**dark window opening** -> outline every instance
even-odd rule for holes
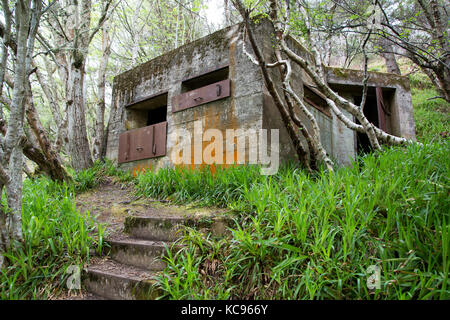
[[[147,121],[146,125],[148,126],[162,122],[166,121],[167,115],[167,106],[164,106],[153,109],[147,111]]]
[[[304,99],[307,103],[323,113],[330,117],[331,117],[331,114],[328,106],[325,99],[319,91],[314,88],[307,85],[304,85]]]
[[[167,120],[167,103],[168,93],[163,93],[148,97],[144,98],[132,103],[127,106],[130,117],[133,121],[134,125],[134,129],[140,128],[164,122]]]
[[[209,71],[191,78],[184,79],[182,82],[181,93],[172,98],[172,111],[173,113],[212,102],[229,97],[231,94],[230,90],[231,84],[229,77],[229,66],[223,66],[213,71]]]
[[[229,78],[229,66],[223,67],[208,73],[188,79],[184,80],[182,83],[182,93],[194,90],[214,83],[225,80]]]
[[[364,114],[368,120],[370,122],[379,128],[379,122],[376,96],[372,95],[368,95],[363,110]],[[357,153],[367,153],[372,151],[372,149],[369,138],[368,138],[367,134],[363,133],[357,132]],[[362,100],[362,96],[354,96],[354,102],[356,105],[360,105]],[[360,124],[359,121],[356,120],[356,123]]]

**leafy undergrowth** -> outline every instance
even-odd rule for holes
[[[14,249],[5,254],[9,261],[9,267],[0,270],[0,299],[48,299],[59,295],[66,286],[67,281],[75,269],[68,270],[69,266],[82,266],[89,258],[92,250],[102,251],[104,227],[98,224],[90,217],[89,212],[82,213],[76,208],[74,200],[76,184],[67,185],[54,182],[43,177],[32,180],[28,179],[24,180],[23,197],[22,226],[24,239],[23,244],[17,244]],[[74,180],[81,180],[79,176]]]
[[[437,141],[450,138],[450,134],[449,130],[450,126],[450,104],[441,98],[433,99],[439,95],[434,89],[428,88],[412,87],[412,97],[414,108],[414,113],[416,129],[416,133],[419,141]]]
[[[0,270],[0,299],[45,299],[57,296],[67,288],[66,283],[69,277],[74,273],[68,267],[73,266],[81,266],[88,261],[93,250],[102,252],[105,227],[95,222],[88,212],[81,212],[75,206],[75,194],[98,186],[107,176],[112,177],[118,182],[124,183],[128,182],[133,178],[131,174],[118,170],[112,161],[94,163],[93,167],[77,173],[69,169],[73,177],[73,182],[69,184],[61,184],[44,177],[40,177],[33,179],[25,179],[23,190],[22,230],[24,239],[23,244],[17,244],[14,249],[5,254],[9,262],[9,267]]]
[[[216,171],[214,175],[207,169],[201,172],[178,169],[163,169],[156,173],[148,172],[137,177],[137,189],[138,195],[165,198],[178,202],[194,202],[200,205],[217,205],[230,208],[238,214],[229,239],[213,239],[189,228],[181,241],[186,247],[168,251],[166,259],[168,264],[159,282],[167,297],[173,299],[227,299],[231,298],[286,299],[450,299],[448,274],[449,268],[449,167],[448,156],[450,145],[449,141],[389,149],[359,158],[352,167],[339,169],[334,172],[320,172],[313,176],[291,166],[285,166],[274,176],[261,176],[257,167],[242,167]],[[381,289],[369,290],[366,284],[368,277],[367,269],[374,265],[381,269]]]
[[[55,183],[45,178],[25,179],[23,194],[23,224],[24,244],[6,255],[12,264],[0,272],[0,299],[54,298],[63,289],[70,274],[65,271],[72,265],[81,266],[87,261],[93,249],[102,251],[104,228],[96,224],[90,216],[77,210],[74,203],[75,194],[99,186],[108,175],[121,183],[135,182],[139,195],[170,199],[175,202],[227,207],[237,212],[230,238],[215,239],[188,228],[183,239],[184,249],[168,250],[167,257],[168,266],[159,279],[160,286],[170,299],[205,298],[346,299],[450,299],[448,278],[449,264],[449,166],[448,157],[449,105],[441,99],[431,99],[438,94],[421,78],[414,78],[412,93],[418,139],[425,145],[391,149],[362,157],[350,168],[342,168],[333,173],[322,172],[309,176],[295,166],[283,166],[276,176],[261,176],[257,167],[218,169],[214,175],[207,169],[201,172],[165,169],[155,173],[148,172],[134,179],[132,175],[118,170],[112,162],[96,162],[93,167],[77,174],[71,172],[75,182],[69,185]],[[381,268],[381,288],[375,291],[367,290],[367,268],[373,264]]]
[[[96,161],[91,168],[86,169],[77,173],[75,171],[71,171],[74,181],[74,187],[76,192],[83,192],[96,187],[102,183],[106,177],[113,177],[117,182],[124,183],[130,182],[134,177],[130,172],[126,172],[119,169],[117,167],[112,161],[106,159],[105,162]]]

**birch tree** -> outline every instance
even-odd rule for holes
[[[15,37],[14,41],[16,48],[14,56],[14,85],[7,124],[5,118],[0,120],[6,128],[0,138],[0,204],[4,188],[6,192],[6,207],[0,205],[0,253],[23,239],[22,234],[21,214],[22,208],[22,186],[23,152],[27,141],[24,130],[25,104],[28,78],[32,68],[32,61],[35,39],[41,16],[48,9],[43,9],[43,1],[27,0],[16,1],[14,11],[9,7],[9,1],[3,0],[2,5],[5,15],[10,17],[5,20],[5,32],[10,36],[14,30]],[[0,268],[6,263],[4,257],[0,254]],[[2,74],[5,74],[6,63],[2,64]]]
[[[244,20],[245,32],[248,36],[253,53],[244,49],[249,58],[260,67],[267,88],[281,114],[284,123],[290,135],[300,160],[306,168],[313,169],[323,165],[329,170],[333,170],[333,163],[326,153],[320,141],[320,130],[316,119],[306,106],[300,93],[294,91],[290,84],[290,79],[292,75],[292,64],[298,64],[312,80],[316,86],[325,97],[328,105],[339,121],[352,130],[367,134],[371,145],[374,150],[381,149],[381,143],[396,145],[407,143],[406,139],[388,134],[368,121],[362,110],[367,97],[368,85],[367,56],[365,55],[363,90],[361,104],[357,105],[341,96],[330,88],[326,80],[326,67],[315,43],[311,38],[311,28],[308,15],[303,6],[297,2],[297,18],[305,22],[305,35],[308,46],[312,54],[311,59],[296,54],[289,46],[287,40],[290,35],[291,12],[290,1],[269,0],[269,18],[273,25],[276,42],[274,48],[275,61],[265,61],[255,37],[252,24],[250,20],[250,15],[256,6],[245,7],[241,0],[234,0],[233,2]],[[284,99],[277,89],[277,85],[267,71],[271,68],[279,68],[282,76],[281,87],[283,91]],[[293,110],[294,103],[306,115],[307,123],[303,123]],[[308,143],[308,151],[300,146],[299,141],[301,134]],[[352,115],[359,123],[343,114],[343,109]],[[293,134],[293,123],[300,129]],[[368,40],[367,35],[363,43],[363,49]],[[257,5],[262,5],[258,1]]]

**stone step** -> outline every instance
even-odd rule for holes
[[[124,231],[131,236],[135,238],[150,240],[169,241],[174,241],[182,237],[184,226],[207,230],[217,236],[223,236],[226,232],[227,228],[230,224],[231,220],[224,217],[178,217],[156,216],[129,216],[125,218],[124,227]]]
[[[96,295],[95,295],[89,292],[79,292],[81,293],[75,296],[69,296],[63,299],[66,300],[107,300],[105,299],[107,298]]]
[[[155,299],[160,296],[161,291],[155,286],[156,282],[153,278],[155,273],[132,266],[121,264],[115,261],[109,259],[100,262],[94,265],[89,266],[83,275],[83,285],[90,293],[107,299],[116,300],[150,300]]]
[[[165,268],[165,264],[161,258],[161,257],[166,251],[166,246],[170,247],[171,243],[159,241],[155,241],[127,238],[117,240],[108,240],[107,242],[111,245],[110,254],[111,258],[120,263],[134,266],[140,268],[153,271],[158,271]]]

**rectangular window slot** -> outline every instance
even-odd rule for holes
[[[203,74],[192,78],[186,79],[182,82],[181,94],[173,97],[172,104],[172,112],[176,112],[204,104],[221,99],[225,98],[230,96],[230,91],[229,68],[226,66]]]
[[[307,103],[323,113],[329,117],[331,117],[331,114],[329,108],[327,104],[324,96],[314,88],[309,86],[305,84],[304,87],[304,99]]]
[[[167,120],[167,105],[168,93],[163,93],[141,99],[126,106],[129,117],[133,123],[133,129],[139,128],[163,122]]]
[[[187,79],[182,82],[182,93],[197,89],[217,82],[225,80],[229,78],[229,67],[227,66],[202,75]]]
[[[166,154],[167,118],[167,93],[162,93],[132,103],[126,106],[129,126],[126,131],[119,136],[119,149],[118,162],[121,163],[163,156]]]
[[[167,115],[167,106],[163,106],[161,107],[160,107],[153,109],[147,111],[147,126],[155,124],[166,121]]]

